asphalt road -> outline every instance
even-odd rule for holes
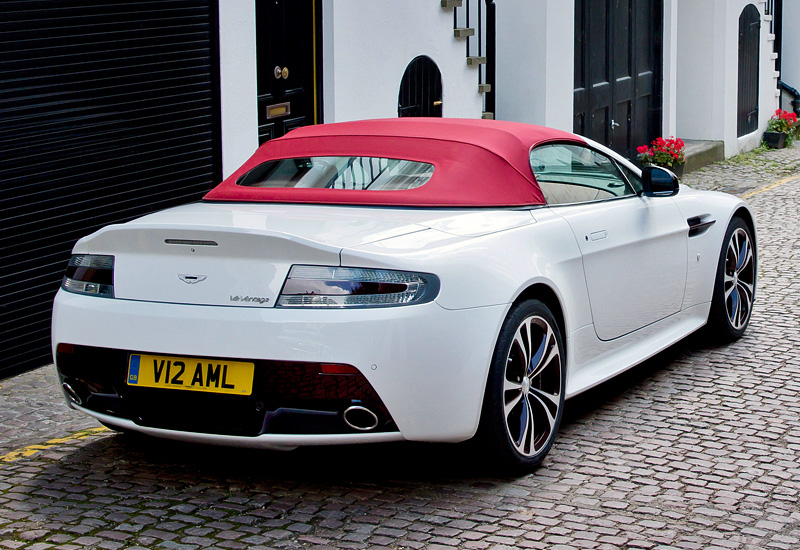
[[[0,549],[159,548],[470,548],[627,549],[800,548],[800,286],[800,146],[789,150],[750,155],[687,175],[685,183],[746,196],[757,212],[760,249],[759,282],[756,307],[748,335],[732,345],[716,348],[699,337],[689,338],[622,376],[568,402],[559,438],[545,463],[533,474],[519,478],[487,477],[466,447],[410,444],[309,449],[288,453],[246,451],[181,444],[114,434],[66,407],[59,393],[52,365],[0,382]]]

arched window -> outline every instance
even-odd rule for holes
[[[398,117],[442,117],[442,82],[440,70],[432,59],[426,56],[418,56],[407,66],[401,82],[398,100]]]
[[[749,3],[742,12],[739,19],[738,78],[738,100],[737,135],[742,136],[755,131],[758,126],[759,67],[761,15],[755,5]]]

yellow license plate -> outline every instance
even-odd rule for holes
[[[252,391],[254,368],[254,363],[215,359],[137,354],[132,354],[129,359],[127,384],[131,386],[187,390],[216,393],[244,395],[250,395]]]

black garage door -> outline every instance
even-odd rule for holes
[[[50,309],[72,246],[77,239],[109,223],[127,220],[145,213],[197,199],[220,179],[219,92],[216,0],[155,1],[53,0],[0,1],[0,207],[2,259],[0,275],[0,376],[49,363]]]
[[[661,134],[662,96],[663,0],[575,0],[575,49],[574,132],[588,137],[605,145],[630,158],[636,157],[636,146],[648,143]]]

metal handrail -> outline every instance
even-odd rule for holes
[[[477,24],[473,27],[477,30],[475,38],[476,44],[477,56],[482,57],[485,51],[486,62],[484,67],[478,67],[478,85],[486,84],[490,87],[489,91],[484,93],[484,111],[494,113],[496,93],[496,5],[495,0],[466,0],[462,6],[465,18],[464,28],[473,28],[471,18],[474,11],[469,8],[474,1],[477,5]],[[459,28],[459,9],[457,5],[454,9],[453,28]],[[471,57],[471,37],[466,37],[466,56]]]

